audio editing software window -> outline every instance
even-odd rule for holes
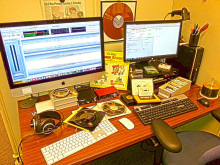
[[[10,60],[9,66],[12,74],[13,82],[22,83],[33,81],[36,79],[41,79],[48,78],[51,76],[59,76],[69,74],[73,74],[90,70],[101,68],[102,66],[100,34],[100,26],[98,21],[96,22],[86,22],[55,24],[47,24],[35,26],[25,26],[17,27],[15,30],[11,28],[7,28],[1,29],[1,33],[3,40],[7,56]]]

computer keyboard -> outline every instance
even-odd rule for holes
[[[84,131],[85,130],[76,133],[70,136],[60,140],[56,142],[40,149],[44,157],[47,164],[49,165],[59,161],[89,146],[113,134],[117,132],[118,131],[114,126],[109,120],[104,120],[96,127],[94,131],[90,132]]]
[[[195,110],[199,109],[198,108],[186,95],[183,94],[162,100],[161,103],[159,103],[140,105],[134,106],[134,110],[137,115],[144,125],[150,124],[153,119],[165,119],[173,117],[179,115]]]

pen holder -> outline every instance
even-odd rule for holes
[[[198,34],[191,34],[190,37],[189,42],[189,46],[196,47],[198,44],[199,39],[200,35]]]

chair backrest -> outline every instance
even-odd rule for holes
[[[217,146],[212,148],[204,153],[200,158],[198,162],[198,165],[214,164],[220,163],[220,145]]]

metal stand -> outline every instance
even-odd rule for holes
[[[22,101],[21,102],[19,105],[20,108],[25,109],[30,108],[35,106],[35,102],[36,104],[39,100],[39,98],[37,97],[33,97],[32,93],[31,95],[32,96]]]

